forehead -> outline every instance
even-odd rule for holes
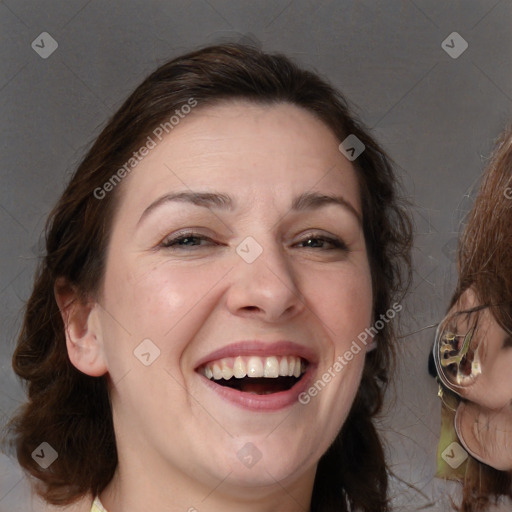
[[[130,211],[139,211],[159,194],[179,190],[214,190],[241,197],[241,204],[249,205],[252,200],[285,201],[305,191],[317,191],[343,194],[360,213],[359,189],[354,168],[338,149],[339,141],[333,132],[321,121],[308,111],[287,103],[263,105],[239,101],[230,101],[215,106],[197,107],[192,113],[185,117],[160,141],[154,138],[155,146],[133,170],[123,184],[122,203],[129,206]]]

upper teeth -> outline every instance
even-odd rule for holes
[[[299,356],[272,356],[268,357],[250,356],[239,356],[233,357],[225,358],[208,363],[202,368],[201,372],[209,379],[219,380],[222,379],[228,380],[233,377],[238,378],[250,377],[255,378],[259,377],[276,378],[280,376],[293,376],[298,378],[306,370],[306,363]]]

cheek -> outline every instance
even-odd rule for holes
[[[200,325],[199,317],[206,314],[210,307],[208,296],[215,284],[221,279],[224,272],[222,266],[197,266],[193,268],[178,267],[167,262],[157,262],[148,267],[134,263],[127,265],[120,264],[107,269],[104,290],[103,334],[106,341],[105,345],[111,361],[121,359],[121,354],[125,361],[121,370],[126,371],[126,366],[134,363],[133,352],[143,340],[150,339],[158,348],[163,357],[159,359],[158,364],[174,367],[178,364],[182,353]]]
[[[119,321],[123,323],[127,330],[137,336],[148,336],[150,333],[160,338],[171,329],[177,318],[183,315],[200,296],[203,282],[187,270],[171,268],[163,263],[131,272],[129,268],[118,267],[111,272],[105,284],[105,307],[115,312]]]
[[[321,368],[318,379],[328,384],[313,383],[322,399],[318,400],[316,414],[325,422],[327,430],[334,435],[346,417],[358,388],[364,363],[367,345],[361,341],[361,334],[366,335],[365,329],[371,328],[373,315],[372,304],[372,287],[369,267],[362,261],[360,266],[346,266],[337,272],[324,275],[318,274],[310,278],[307,285],[309,290],[310,304],[320,321],[318,325],[324,330],[324,359],[321,363]],[[310,389],[314,395],[317,391]]]
[[[336,272],[331,272],[324,274],[314,274],[309,277],[305,285],[305,296],[310,298],[310,305],[321,320],[329,337],[333,340],[338,348],[342,348],[348,340],[352,340],[366,328],[370,326],[373,314],[372,307],[372,287],[370,273],[366,264],[362,262],[360,266],[348,266]]]

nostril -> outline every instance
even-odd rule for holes
[[[249,311],[259,311],[259,308],[256,306],[247,306],[243,308],[244,310]]]

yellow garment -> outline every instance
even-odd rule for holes
[[[91,512],[108,512],[103,506],[99,498],[100,497],[96,497],[92,505]]]
[[[441,419],[441,432],[438,446],[437,457],[437,469],[435,477],[462,482],[465,481],[468,463],[467,454],[459,442],[454,426],[454,422],[455,414],[459,401],[456,395],[440,386],[439,392],[439,396],[442,400]],[[454,450],[450,450],[451,445],[456,445],[459,450],[459,454],[465,455],[457,461],[455,457]]]

